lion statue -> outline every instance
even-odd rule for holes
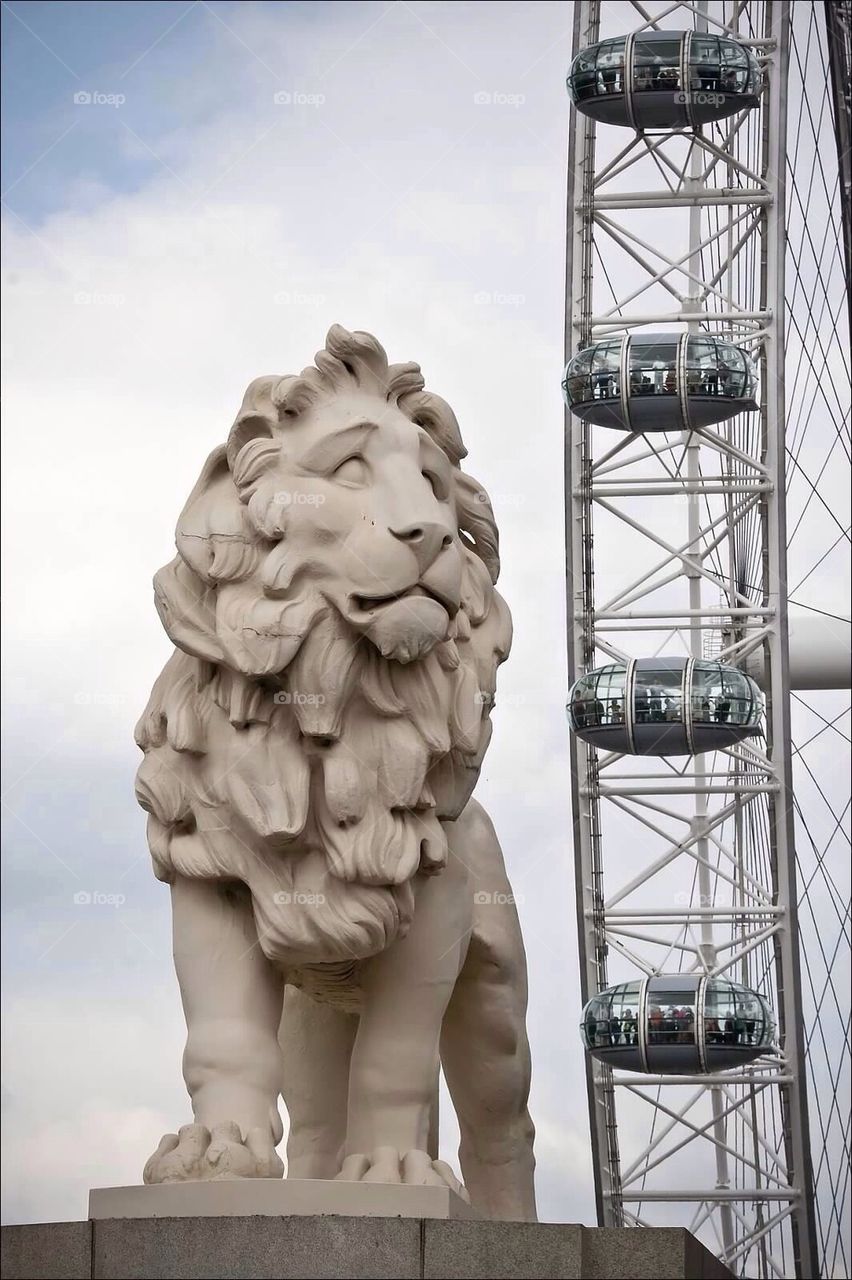
[[[177,557],[154,577],[156,606],[175,650],[158,679],[136,733],[144,758],[136,779],[156,875],[171,885],[175,961],[188,1030],[183,1069],[195,1121],[164,1137],[144,1169],[145,1182],[281,1176],[279,1094],[289,1112],[288,1177],[450,1185],[486,1217],[535,1219],[524,946],[500,848],[488,817],[471,796],[488,743],[497,667],[509,653],[510,612],[494,587],[499,570],[497,533],[488,497],[459,466],[466,453],[448,403],[427,391],[416,363],[391,365],[375,337],[334,326],[313,365],[297,376],[262,376],[250,384],[226,445],[211,452],[176,526]],[[436,1099],[441,1066],[459,1119],[462,1184],[437,1156]]]

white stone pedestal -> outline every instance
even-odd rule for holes
[[[462,1199],[447,1187],[322,1180],[234,1179],[230,1180],[99,1188],[89,1191],[89,1220],[154,1218],[339,1216],[354,1217],[387,1217],[473,1220],[479,1217]]]

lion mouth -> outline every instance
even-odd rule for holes
[[[419,597],[433,600],[444,608],[453,617],[458,610],[459,604],[442,593],[425,587],[421,583],[400,591],[379,596],[354,595],[353,599],[358,610],[362,612],[371,613],[384,608],[398,602]]]

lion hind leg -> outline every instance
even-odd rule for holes
[[[287,1153],[289,1178],[332,1179],[340,1170],[347,1123],[347,1103],[350,1059],[358,1023],[357,1014],[346,1012],[326,1002],[315,1000],[298,988],[287,985],[279,1037],[283,1060],[282,1094],[290,1119]]]
[[[531,1076],[530,1055],[525,1024],[527,997],[526,963],[520,927],[499,844],[489,819],[479,805],[472,801],[455,827],[454,843],[471,868],[475,893],[473,931],[467,957],[443,1022],[441,1041],[441,1060],[460,1129],[459,1161],[474,1208],[493,1219],[535,1221],[533,1126],[527,1107]]]

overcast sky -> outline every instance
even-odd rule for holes
[[[430,387],[455,406],[469,451],[469,470],[491,491],[502,530],[503,592],[515,614],[515,650],[501,677],[495,735],[477,794],[495,818],[518,895],[531,971],[531,1025],[541,1213],[550,1219],[594,1219],[581,1060],[570,841],[564,659],[560,392],[564,223],[565,73],[571,45],[567,3],[13,4],[4,13],[8,135],[5,149],[7,492],[6,938],[5,1220],[82,1218],[89,1186],[135,1182],[159,1135],[190,1116],[179,1069],[184,1032],[171,960],[168,891],[154,880],[132,784],[138,757],[131,730],[169,648],[152,605],[150,577],[172,554],[174,521],[209,449],[224,439],[247,382],[258,374],[295,372],[310,361],[332,322],[375,332],[394,360],[418,359]],[[121,906],[74,905],[80,890],[122,896]]]

